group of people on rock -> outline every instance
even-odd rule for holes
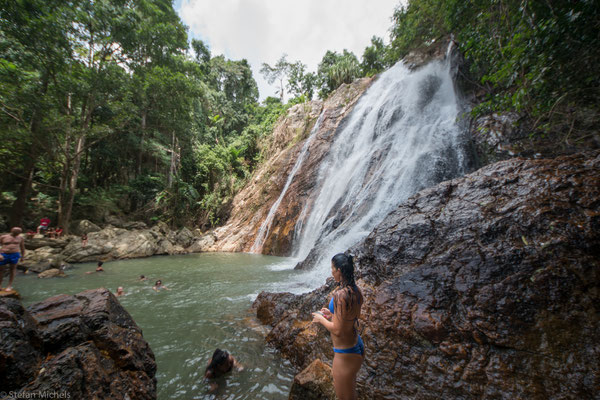
[[[35,233],[30,231],[26,233],[30,238],[36,234],[42,234],[47,237],[54,239],[62,236],[64,230],[61,226],[54,228],[50,226],[51,220],[47,217],[42,217]]]

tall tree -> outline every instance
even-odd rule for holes
[[[276,80],[278,83],[278,88],[276,93],[279,93],[280,99],[283,103],[284,99],[285,87],[285,82],[288,75],[290,71],[290,64],[287,60],[287,55],[283,54],[273,67],[266,63],[263,63],[260,72],[265,78],[269,84],[273,84]]]
[[[21,225],[36,166],[40,158],[50,145],[48,141],[48,125],[44,118],[54,101],[51,95],[52,87],[57,85],[58,76],[64,71],[70,49],[68,21],[72,15],[71,2],[48,0],[32,0],[27,2],[7,0],[1,0],[0,5],[0,58],[2,62],[0,70],[0,92],[4,122],[8,124],[11,134],[7,139],[21,151],[12,152],[11,157],[16,157],[20,159],[10,171],[16,174],[19,187],[10,215],[10,224],[14,226]]]

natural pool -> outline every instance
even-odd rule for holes
[[[106,272],[84,274],[95,269],[95,263],[76,264],[74,269],[66,271],[68,278],[39,279],[35,276],[17,276],[15,283],[26,306],[61,293],[73,295],[88,289],[106,287],[115,293],[118,286],[123,286],[126,294],[118,299],[141,328],[155,355],[157,364],[158,399],[287,399],[293,376],[293,368],[264,344],[264,327],[255,323],[249,309],[255,297],[261,290],[278,291],[297,274],[284,266],[289,265],[289,259],[251,254],[229,253],[204,253],[107,262],[103,265]],[[230,374],[221,382],[216,394],[209,394],[202,378],[206,364],[217,347],[230,351],[245,367],[243,371]],[[158,278],[171,290],[156,292],[151,288]],[[150,278],[146,281],[138,281],[141,274]]]

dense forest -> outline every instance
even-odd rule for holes
[[[470,2],[451,0],[415,0],[399,4],[392,18],[389,42],[374,36],[360,58],[350,51],[326,51],[316,71],[310,72],[302,61],[289,61],[284,54],[275,65],[262,64],[261,74],[278,88],[279,98],[270,97],[259,104],[258,89],[248,62],[212,54],[206,43],[189,37],[170,0],[0,0],[0,169],[0,212],[3,228],[19,224],[30,230],[44,214],[68,231],[71,221],[84,218],[99,222],[112,213],[147,222],[162,220],[173,226],[193,226],[207,229],[226,221],[234,194],[246,183],[263,156],[263,150],[276,121],[291,106],[318,97],[324,99],[341,84],[381,72],[411,52],[452,34],[465,58],[468,73],[463,77],[477,90],[478,102],[472,115],[513,111],[522,116],[532,134],[556,138],[556,142],[583,141],[596,133],[600,117],[600,80],[596,64],[600,50],[600,8],[592,0],[570,1],[481,0]]]

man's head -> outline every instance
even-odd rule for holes
[[[14,236],[20,235],[22,233],[22,229],[19,227],[15,227],[11,228],[11,234]]]

